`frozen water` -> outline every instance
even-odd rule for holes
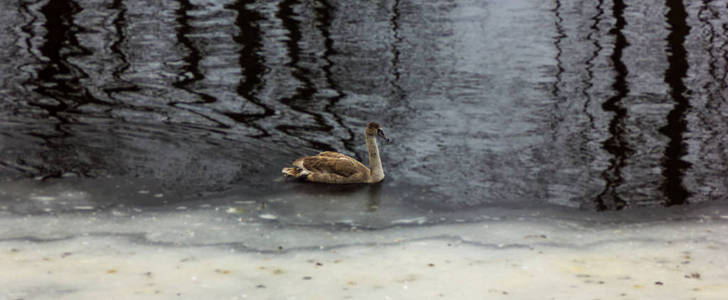
[[[430,299],[437,298],[460,299],[615,299],[695,298],[700,299],[724,299],[728,288],[728,207],[712,204],[664,209],[659,216],[646,208],[606,214],[564,209],[521,209],[493,208],[480,210],[470,219],[428,223],[428,217],[394,219],[385,223],[373,216],[373,223],[356,225],[359,221],[309,224],[285,221],[272,209],[244,201],[222,205],[210,198],[209,205],[191,205],[185,210],[164,209],[134,210],[112,209],[101,211],[72,210],[56,214],[26,214],[9,211],[5,206],[0,213],[0,269],[0,299],[168,299]],[[88,199],[87,194],[76,189],[11,196],[43,205],[52,201],[64,201],[75,208]],[[367,209],[365,205],[344,205],[340,215],[378,215],[380,211]]]

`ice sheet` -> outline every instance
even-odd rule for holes
[[[705,206],[687,213],[683,219],[619,222],[620,216],[597,218],[579,218],[579,211],[571,211],[573,218],[535,213],[501,217],[491,216],[473,222],[419,225],[404,221],[387,228],[371,230],[335,227],[283,225],[275,220],[251,216],[246,219],[231,211],[214,208],[126,214],[118,212],[83,212],[59,215],[30,215],[0,214],[0,269],[0,299],[389,299],[707,299],[723,299],[728,292],[728,213],[719,207]]]

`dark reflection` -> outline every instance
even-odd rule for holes
[[[566,36],[562,24],[564,20],[561,16],[561,1],[557,0],[556,5],[553,10],[556,19],[554,23],[556,30],[556,35],[554,38],[554,45],[556,50],[556,54],[555,58],[556,62],[556,69],[555,80],[552,86],[552,95],[557,102],[561,102],[560,87],[562,83],[562,77],[564,70],[562,59],[563,51],[561,45],[562,41]]]
[[[123,48],[127,40],[127,17],[126,17],[128,10],[124,4],[125,0],[114,0],[109,8],[116,11],[116,15],[112,21],[116,38],[111,44],[110,47],[111,51],[116,55],[120,62],[114,69],[112,73],[114,84],[110,87],[103,88],[108,97],[114,99],[114,94],[120,92],[133,92],[141,90],[138,86],[123,79],[122,76],[129,68],[130,64],[126,54]]]
[[[91,104],[105,105],[105,103],[93,97],[81,81],[88,77],[84,70],[68,61],[72,58],[92,55],[91,51],[80,45],[77,35],[86,30],[74,23],[74,16],[80,12],[82,8],[74,1],[50,0],[37,11],[45,17],[42,26],[46,32],[38,49],[40,63],[36,73],[36,78],[24,83],[40,96],[32,96],[28,101],[29,105],[41,108],[53,121],[53,128],[35,128],[30,130],[29,135],[43,140],[41,149],[32,149],[35,155],[19,159],[18,164],[24,165],[23,169],[30,172],[27,176],[40,176],[44,179],[59,177],[73,173],[77,175],[92,176],[96,175],[93,171],[94,157],[79,159],[76,145],[69,140],[74,134],[69,125],[78,122],[77,115],[81,106]],[[29,13],[34,10],[27,6]],[[32,36],[36,32],[28,31]]]
[[[596,14],[590,18],[592,22],[589,27],[589,33],[587,36],[587,40],[591,42],[594,48],[594,50],[586,61],[586,76],[583,81],[584,87],[582,91],[582,95],[585,100],[582,112],[588,117],[591,130],[595,129],[595,117],[588,109],[593,100],[590,90],[594,87],[595,76],[594,75],[595,61],[602,52],[603,48],[600,42],[599,35],[600,31],[599,27],[604,13],[603,4],[603,0],[598,0],[596,6]]]
[[[190,21],[189,12],[197,7],[191,4],[189,0],[178,0],[180,7],[176,11],[176,21],[180,24],[176,27],[177,31],[177,40],[188,50],[188,54],[182,58],[185,64],[173,85],[178,88],[182,89],[198,97],[200,101],[195,100],[191,101],[171,101],[169,105],[188,111],[215,123],[220,127],[225,128],[229,128],[229,126],[205,114],[199,112],[194,109],[186,108],[191,103],[200,104],[204,104],[216,102],[216,98],[208,94],[197,91],[194,87],[194,83],[203,79],[204,75],[200,70],[199,64],[202,59],[200,51],[193,41],[188,37],[192,32],[192,26],[189,25]],[[181,103],[186,105],[177,105]]]
[[[264,18],[261,14],[247,7],[253,1],[239,0],[227,6],[228,9],[233,9],[237,11],[237,16],[235,22],[239,29],[238,35],[234,37],[234,41],[238,43],[240,47],[238,62],[242,70],[243,77],[238,84],[236,88],[237,93],[247,102],[253,104],[263,110],[259,113],[240,113],[226,112],[225,115],[238,122],[240,122],[256,129],[259,133],[253,137],[259,138],[271,136],[268,130],[257,124],[256,121],[262,119],[272,116],[275,112],[272,108],[264,104],[258,96],[258,93],[264,85],[262,78],[266,71],[264,63],[265,59],[260,52],[262,48],[261,33],[259,22]]]
[[[81,85],[80,80],[88,77],[82,69],[75,66],[68,61],[69,57],[91,55],[90,51],[81,46],[76,36],[84,29],[74,24],[74,15],[80,12],[80,8],[75,1],[57,0],[51,0],[40,9],[45,18],[44,27],[46,31],[43,44],[38,49],[41,55],[47,60],[37,72],[38,79],[32,83],[36,84],[35,91],[44,96],[50,97],[56,101],[39,101],[31,104],[47,110],[49,114],[64,122],[69,121],[69,115],[60,112],[69,112],[82,105],[94,102],[101,102],[92,97],[86,88]]]
[[[277,16],[283,22],[283,28],[288,31],[287,39],[285,43],[290,61],[287,65],[291,68],[293,78],[302,85],[297,87],[293,96],[280,99],[281,102],[297,112],[312,116],[317,125],[280,124],[275,128],[289,135],[300,137],[304,135],[300,132],[331,132],[333,127],[327,124],[323,117],[317,112],[309,110],[308,107],[315,107],[312,102],[314,101],[315,88],[309,77],[311,73],[305,68],[299,65],[301,61],[301,49],[298,44],[302,39],[300,24],[296,19],[299,15],[294,11],[294,7],[302,4],[296,0],[286,0],[279,3]],[[301,138],[307,141],[312,148],[321,151],[327,151],[334,150],[332,146],[314,139],[306,138]]]
[[[211,103],[216,101],[216,98],[207,94],[193,91],[194,89],[187,87],[204,78],[204,76],[201,72],[199,66],[202,57],[199,49],[188,36],[192,33],[192,28],[190,24],[189,12],[197,8],[187,0],[178,0],[180,7],[175,11],[178,24],[177,29],[177,40],[188,50],[188,54],[182,58],[186,63],[177,79],[173,84],[176,87],[184,89],[200,97],[203,103]]]
[[[389,67],[387,79],[388,87],[388,93],[386,96],[387,110],[398,112],[396,115],[381,121],[387,123],[387,126],[394,127],[400,126],[406,123],[407,118],[403,112],[408,112],[412,111],[410,102],[407,98],[412,91],[408,91],[403,85],[407,84],[406,79],[412,75],[406,62],[407,58],[402,57],[402,48],[406,47],[405,38],[402,29],[406,24],[402,12],[403,6],[407,5],[407,2],[403,3],[399,0],[391,0],[391,7],[388,12],[389,14],[388,24],[391,31],[388,46],[390,54]],[[422,83],[425,87],[429,86]]]
[[[314,6],[316,15],[317,24],[317,28],[322,34],[324,41],[323,59],[325,63],[322,67],[325,77],[326,84],[337,94],[329,98],[328,103],[325,107],[325,111],[333,116],[336,122],[337,126],[346,130],[348,137],[342,138],[342,143],[347,151],[353,154],[356,159],[361,161],[362,157],[355,149],[353,144],[355,139],[355,135],[351,128],[348,127],[344,124],[343,117],[335,112],[334,108],[338,102],[346,96],[346,93],[340,89],[335,81],[332,71],[333,64],[331,57],[338,54],[334,48],[334,41],[331,35],[331,29],[335,8],[326,0],[318,0]]]
[[[606,181],[606,185],[602,193],[598,195],[596,200],[597,210],[612,210],[624,208],[626,202],[619,194],[618,189],[624,181],[622,170],[632,152],[626,140],[625,121],[627,114],[627,109],[620,103],[629,93],[629,88],[626,81],[628,70],[622,59],[624,49],[629,45],[623,32],[626,22],[624,15],[625,5],[622,0],[615,0],[611,12],[616,22],[609,32],[614,38],[614,48],[610,58],[616,74],[612,87],[616,94],[605,101],[601,107],[606,111],[614,114],[609,123],[609,129],[610,137],[601,145],[611,155],[609,168],[602,173],[602,177]]]
[[[673,110],[667,116],[667,125],[659,130],[670,139],[662,162],[664,181],[662,188],[667,199],[666,205],[685,204],[690,193],[681,182],[685,171],[691,165],[682,159],[687,153],[683,137],[687,127],[685,115],[690,106],[689,101],[686,97],[687,89],[683,80],[687,75],[688,67],[686,50],[684,46],[685,39],[691,29],[686,23],[687,14],[681,0],[667,0],[666,4],[669,9],[667,16],[670,32],[667,38],[668,44],[668,56],[669,66],[665,74],[665,82],[669,85],[671,97],[675,103]]]
[[[391,16],[389,20],[393,36],[391,47],[392,56],[391,61],[391,73],[393,78],[389,81],[392,89],[392,97],[399,102],[404,99],[404,90],[399,86],[400,76],[400,55],[399,44],[403,43],[399,32],[400,30],[400,0],[393,0],[392,3]]]

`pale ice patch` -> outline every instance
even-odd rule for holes
[[[48,196],[31,195],[28,197],[30,200],[46,202],[48,201],[52,201],[57,199],[56,197]]]
[[[270,214],[259,214],[258,217],[265,220],[274,220],[278,218],[276,215]]]
[[[96,207],[92,206],[74,206],[73,208],[76,210],[92,210]]]
[[[421,217],[419,217],[407,219],[398,219],[391,222],[393,224],[424,224],[427,220],[427,218],[423,216]]]

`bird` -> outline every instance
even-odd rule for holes
[[[380,124],[373,122],[369,122],[365,129],[365,139],[369,156],[369,167],[349,156],[337,152],[329,151],[320,152],[317,155],[301,157],[297,159],[292,163],[292,167],[286,167],[282,169],[282,173],[289,177],[294,177],[305,181],[334,184],[371,183],[378,183],[385,178],[376,138],[378,136],[389,142]]]

